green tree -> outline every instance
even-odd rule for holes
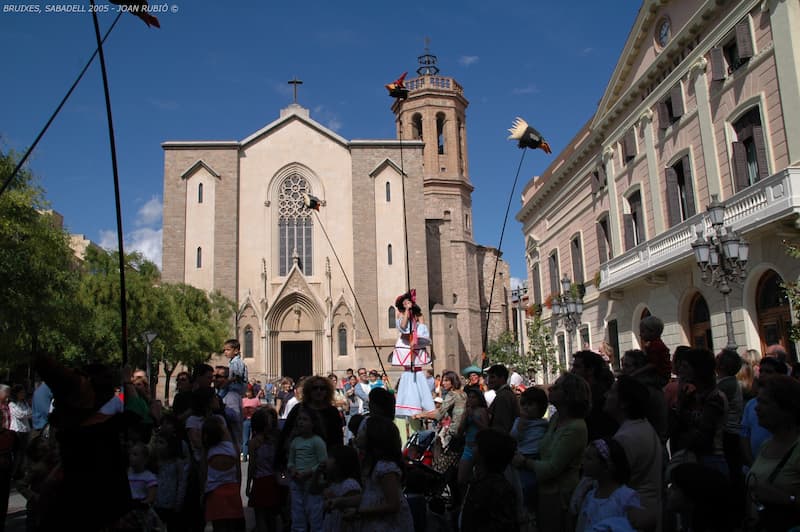
[[[528,366],[533,368],[536,373],[544,375],[544,382],[548,383],[552,377],[557,376],[561,369],[558,364],[556,347],[553,343],[548,325],[543,321],[538,313],[534,313],[534,316],[527,320],[527,329],[529,345],[528,352]]]
[[[516,341],[511,331],[505,331],[497,338],[490,341],[486,351],[491,364],[501,364],[518,369],[524,369],[527,363],[525,360],[526,357],[519,352],[519,345]]]
[[[782,284],[790,304],[796,315],[800,310],[800,284],[795,281],[783,282]],[[793,242],[783,241],[787,254],[793,258],[800,259],[800,245]],[[795,322],[792,326],[790,336],[793,341],[800,341],[800,322]]]
[[[23,168],[0,198],[0,363],[10,369],[28,362],[32,353],[41,349],[55,354],[70,345],[80,323],[78,315],[73,310],[79,276],[76,259],[69,247],[69,237],[63,229],[59,218],[49,208],[42,191],[31,172]],[[4,181],[11,173],[16,163],[16,155],[0,153],[0,181]]]

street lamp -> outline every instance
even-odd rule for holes
[[[156,332],[149,331],[143,332],[143,338],[146,344],[146,370],[148,386],[151,390],[151,397],[153,394],[153,387],[151,377],[151,345],[154,340],[157,336]]]
[[[731,313],[729,297],[732,283],[740,284],[745,280],[747,263],[749,256],[749,243],[739,236],[737,232],[724,225],[725,205],[717,199],[717,195],[712,195],[712,201],[707,207],[708,217],[712,227],[708,235],[704,235],[703,228],[697,230],[697,238],[691,245],[694,252],[696,261],[702,273],[701,278],[704,284],[718,288],[724,299],[726,328],[727,332],[727,349],[737,350]]]
[[[567,332],[569,357],[572,355],[572,334],[579,327],[583,308],[583,301],[580,295],[573,296],[572,289],[572,281],[565,275],[560,281],[562,292],[553,297],[552,308],[552,315],[558,320],[562,321]]]
[[[511,289],[512,301],[516,298],[518,311],[517,312],[518,319],[514,321],[517,328],[517,333],[519,343],[518,348],[520,357],[524,357],[524,338],[525,314],[524,314],[522,301],[527,293],[527,286],[523,285],[519,285],[516,289]]]

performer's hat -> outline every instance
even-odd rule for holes
[[[416,303],[416,289],[411,289],[410,291],[403,294],[397,297],[395,302],[395,306],[398,311],[404,312],[403,302],[407,299],[412,302],[412,311],[415,316],[419,316],[422,314],[421,309]]]
[[[482,372],[481,368],[475,365],[470,365],[462,370],[462,375],[467,378],[470,374],[474,373],[480,375]]]

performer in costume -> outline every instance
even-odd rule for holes
[[[397,328],[400,333],[391,360],[391,365],[404,368],[397,390],[396,411],[396,417],[411,417],[416,414],[433,410],[435,406],[424,372],[424,366],[431,363],[431,357],[427,349],[431,342],[429,331],[423,320],[421,309],[415,302],[415,291],[413,290],[398,297],[395,303]]]

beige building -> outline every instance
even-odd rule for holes
[[[614,346],[617,354],[639,346],[637,333],[640,319],[649,312],[665,320],[664,341],[672,348],[680,344],[704,346],[717,351],[730,343],[729,326],[735,346],[760,350],[777,341],[795,352],[787,328],[793,317],[779,283],[799,279],[800,263],[787,255],[782,240],[800,240],[797,222],[800,202],[800,3],[786,0],[645,0],[596,113],[545,171],[526,185],[519,214],[527,244],[529,295],[534,302],[543,303],[561,291],[558,280],[565,276],[585,286],[584,310],[571,343],[599,348],[604,339]],[[729,317],[726,313],[725,286],[705,283],[691,244],[710,238],[714,230],[706,210],[716,197],[724,205],[724,234],[749,241],[749,256],[741,283],[729,282]],[[567,363],[565,345],[570,345],[561,320],[552,319],[563,363]],[[551,310],[544,305],[542,317],[553,318]]]
[[[417,289],[417,299],[431,328],[436,371],[464,366],[481,351],[481,335],[487,314],[491,315],[490,337],[507,328],[505,292],[509,277],[507,265],[501,260],[491,313],[486,312],[489,286],[496,255],[495,249],[478,246],[472,238],[471,193],[466,145],[466,101],[461,86],[452,78],[439,76],[434,55],[421,56],[419,77],[408,81],[409,97],[392,105],[399,138],[388,140],[347,140],[314,120],[308,110],[295,103],[282,110],[278,119],[240,141],[164,141],[163,279],[168,282],[185,282],[207,290],[218,290],[238,303],[235,325],[251,375],[270,379],[281,375],[298,376],[360,367],[379,368],[377,356],[386,362],[396,340],[393,301],[410,286]],[[324,206],[317,212],[303,208],[302,193],[318,197]]]

